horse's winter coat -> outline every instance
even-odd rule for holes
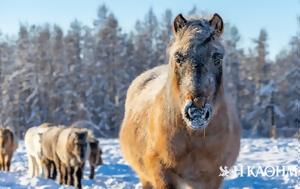
[[[137,173],[144,188],[182,188],[209,189],[220,188],[223,178],[219,176],[219,166],[231,167],[234,163],[239,153],[240,139],[240,131],[239,122],[235,112],[228,101],[223,87],[222,66],[222,59],[224,51],[219,39],[223,31],[223,22],[220,16],[216,14],[209,20],[203,19],[186,20],[181,14],[175,18],[173,27],[174,39],[169,46],[169,64],[156,67],[143,73],[134,80],[128,90],[125,108],[125,114],[120,133],[120,139],[121,147],[124,157]]]
[[[27,131],[24,138],[24,141],[27,153],[28,161],[29,174],[31,177],[44,175],[43,174],[42,157],[42,149],[41,142],[43,133],[47,131],[49,129],[46,127],[44,127],[44,123],[42,127],[32,127],[29,129]]]
[[[83,169],[85,162],[87,158],[88,143],[87,138],[87,130],[79,128],[70,127],[62,130],[59,135],[57,140],[56,153],[58,162],[55,164],[59,164],[59,169],[61,174],[60,183],[68,184],[69,185],[73,185],[77,188],[81,188],[81,182]]]
[[[59,135],[65,127],[61,126],[56,126],[48,128],[47,132],[44,132],[42,136],[41,144],[42,150],[43,148],[42,159],[42,164],[45,171],[45,177],[47,178],[56,179],[57,174],[58,172],[59,164],[59,160],[56,154],[57,144],[58,137]]]
[[[10,170],[11,160],[14,152],[17,148],[18,144],[17,143],[17,139],[12,130],[8,128],[1,128],[0,126],[0,171],[8,171]]]

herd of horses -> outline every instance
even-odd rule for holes
[[[85,164],[88,160],[90,167],[89,179],[93,179],[95,174],[95,167],[102,164],[102,151],[98,140],[89,129],[77,127],[76,123],[70,126],[56,125],[48,123],[45,123],[39,126],[32,127],[26,131],[24,139],[28,160],[28,172],[31,177],[41,176],[50,179],[56,180],[61,184],[82,188],[81,181]],[[14,152],[17,148],[18,144],[17,139],[12,130],[8,128],[0,128],[0,171],[9,171],[12,157]]]
[[[224,25],[222,19],[218,14],[214,14],[210,19],[198,18],[185,19],[180,13],[173,22],[173,38],[167,50],[169,59],[168,64],[156,67],[145,72],[139,76],[133,81],[128,90],[125,105],[125,113],[119,135],[121,149],[124,157],[138,175],[143,189],[216,189],[220,187],[224,178],[220,176],[220,167],[231,167],[235,162],[238,156],[240,147],[240,126],[236,111],[228,98],[224,89],[223,68],[222,61],[225,51],[221,41]],[[25,143],[29,159],[30,175],[35,176],[40,175],[43,169],[46,178],[58,179],[59,183],[71,185],[81,189],[82,170],[88,155],[91,167],[101,164],[101,151],[94,135],[83,128],[56,126],[45,124],[38,127],[34,127],[28,130],[25,137]],[[10,146],[0,152],[8,153],[1,157],[1,169],[8,170],[10,165],[6,159],[10,159],[16,147],[13,136],[9,131],[0,130],[0,143],[7,138],[11,138],[4,146]],[[92,167],[91,176],[95,173]]]

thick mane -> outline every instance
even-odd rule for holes
[[[210,40],[214,34],[214,30],[210,27],[208,20],[204,18],[200,18],[192,17],[193,18],[189,18],[185,27],[180,30],[177,35],[177,37],[173,37],[170,42],[168,47],[167,52],[170,52],[170,49],[176,41],[177,40],[183,40],[183,38],[186,38],[186,40],[195,40],[200,42],[198,43],[205,43],[209,41],[211,41]]]

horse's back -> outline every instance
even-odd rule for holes
[[[52,123],[44,123],[42,124],[38,127],[43,128],[48,128],[56,125]]]
[[[74,128],[72,127],[69,127],[65,128],[59,133],[57,137],[58,137],[57,140],[57,149],[55,150],[61,151],[63,152],[66,148],[67,142],[69,137],[71,133]]]
[[[167,77],[168,69],[167,65],[159,65],[161,66],[154,67],[154,68],[144,72],[134,79],[128,89],[127,94],[125,106],[125,114],[132,110],[136,111],[136,112],[140,110],[143,111],[143,107],[148,104],[154,101],[154,99],[161,90],[166,82]]]

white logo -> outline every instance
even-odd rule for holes
[[[221,165],[219,168],[220,172],[219,176],[226,177],[230,175],[230,171],[229,171],[227,166],[224,166],[224,169]]]
[[[230,169],[226,166],[222,167],[221,165],[219,168],[220,172],[219,176],[226,177],[246,177],[244,176],[251,177],[298,177],[300,176],[300,172],[299,167],[295,166],[251,166],[235,165]]]

